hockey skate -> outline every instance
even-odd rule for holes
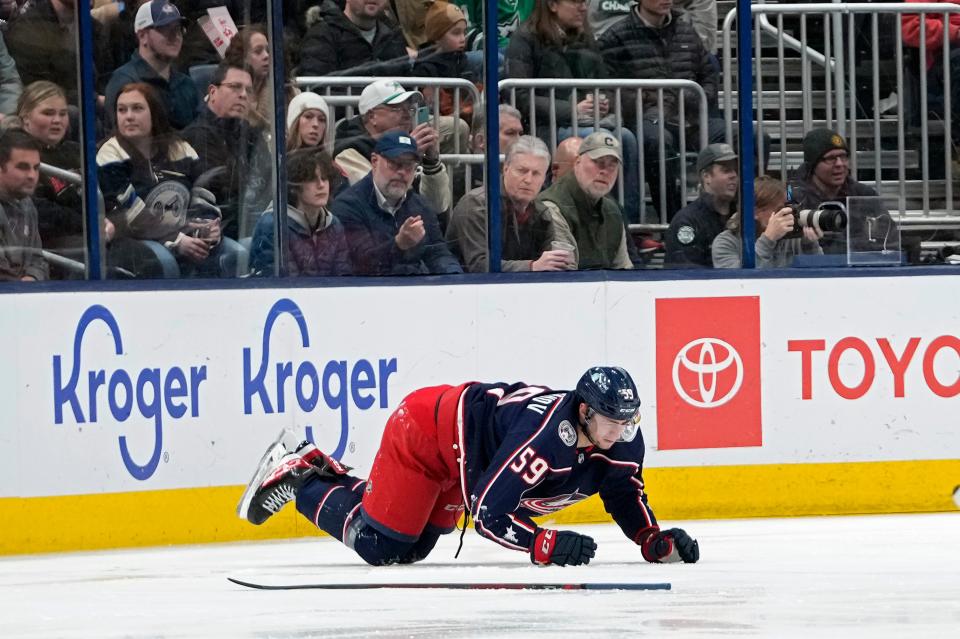
[[[347,474],[350,469],[320,451],[312,444],[305,441],[297,445],[295,435],[285,428],[265,452],[237,507],[237,516],[259,526],[296,497],[296,492],[311,473],[323,477],[330,477]]]

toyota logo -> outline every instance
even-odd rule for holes
[[[699,338],[688,343],[679,351],[674,360],[672,368],[672,378],[676,391],[681,398],[692,406],[703,408],[712,408],[720,406],[731,400],[740,389],[743,379],[743,363],[739,354],[729,343],[717,338]],[[692,384],[694,377],[697,384]],[[690,381],[689,385],[683,381]]]

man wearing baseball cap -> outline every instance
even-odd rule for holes
[[[697,169],[700,180],[701,193],[697,200],[690,203],[679,211],[671,222],[665,238],[665,266],[671,268],[713,268],[711,249],[714,238],[722,232],[735,209],[739,186],[737,154],[729,144],[716,143],[709,145],[699,152],[697,163]]]
[[[378,140],[387,132],[396,131],[409,135],[414,141],[423,157],[420,174],[415,189],[439,212],[447,211],[452,205],[452,198],[446,169],[439,159],[439,135],[429,122],[413,126],[413,117],[417,108],[425,101],[420,91],[408,91],[397,80],[384,78],[375,81],[366,86],[361,93],[358,104],[359,115],[342,122],[337,126],[334,159],[351,184],[355,184],[370,172],[372,151]]]
[[[799,205],[801,209],[817,209],[821,203],[828,201],[838,201],[845,204],[847,197],[877,197],[878,193],[873,188],[859,183],[850,174],[850,150],[845,139],[835,131],[825,128],[813,128],[805,135],[802,143],[804,163],[797,169],[797,178],[791,181],[788,198]],[[842,253],[846,251],[846,233],[826,233],[820,243],[825,253]],[[850,215],[850,237],[857,237],[861,234],[860,223],[864,216]],[[877,207],[870,217],[890,219],[889,212],[877,201]],[[872,250],[867,246],[862,250]]]
[[[174,70],[172,66],[180,54],[183,43],[183,34],[186,22],[175,5],[165,0],[148,0],[138,8],[134,22],[134,29],[139,47],[132,55],[130,61],[114,71],[106,88],[106,102],[109,121],[114,123],[117,97],[124,85],[137,82],[147,83],[154,87],[165,105],[171,125],[177,129],[183,129],[193,121],[197,114],[200,103],[200,96],[193,81],[185,74]]]
[[[411,188],[423,157],[416,141],[410,133],[394,130],[381,135],[371,151],[371,170],[366,176],[334,199],[331,210],[344,226],[350,253],[353,272],[359,275],[402,275],[463,273],[460,264],[446,246],[436,212],[427,201]]]
[[[537,197],[555,216],[559,216],[569,228],[577,244],[580,269],[629,269],[633,267],[629,257],[624,220],[618,203],[607,196],[615,185],[622,160],[622,149],[617,137],[603,129],[587,135],[582,142],[572,170]]]

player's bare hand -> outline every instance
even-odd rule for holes
[[[566,270],[571,267],[570,259],[571,255],[568,251],[560,250],[549,250],[543,252],[539,259],[531,263],[531,271],[555,271]]]
[[[424,224],[420,216],[412,216],[403,222],[395,238],[395,242],[400,249],[404,251],[411,249],[422,241],[425,236],[425,231]]]
[[[178,253],[190,261],[195,263],[199,263],[206,259],[209,255],[209,247],[205,240],[185,235],[181,235],[180,240],[176,247]]]
[[[767,226],[763,233],[769,240],[776,242],[793,230],[794,226],[794,219],[791,207],[784,207],[770,216]]]
[[[418,149],[424,157],[434,159],[439,158],[439,136],[437,131],[433,128],[429,122],[425,122],[416,126],[411,132],[411,136],[414,140]]]

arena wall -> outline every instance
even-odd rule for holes
[[[568,389],[589,364],[625,365],[637,379],[643,400],[642,430],[647,446],[645,478],[651,504],[661,520],[704,518],[938,511],[952,509],[951,493],[960,480],[960,333],[960,277],[773,278],[639,281],[600,274],[549,283],[516,281],[492,285],[490,279],[322,288],[81,292],[0,296],[0,328],[7,337],[6,362],[0,369],[0,488],[1,554],[288,537],[316,534],[291,508],[258,529],[235,517],[236,502],[263,449],[283,426],[308,436],[363,474],[369,469],[386,416],[405,394],[417,387],[468,380],[522,380]],[[550,518],[559,523],[606,520],[601,502],[593,498]]]

